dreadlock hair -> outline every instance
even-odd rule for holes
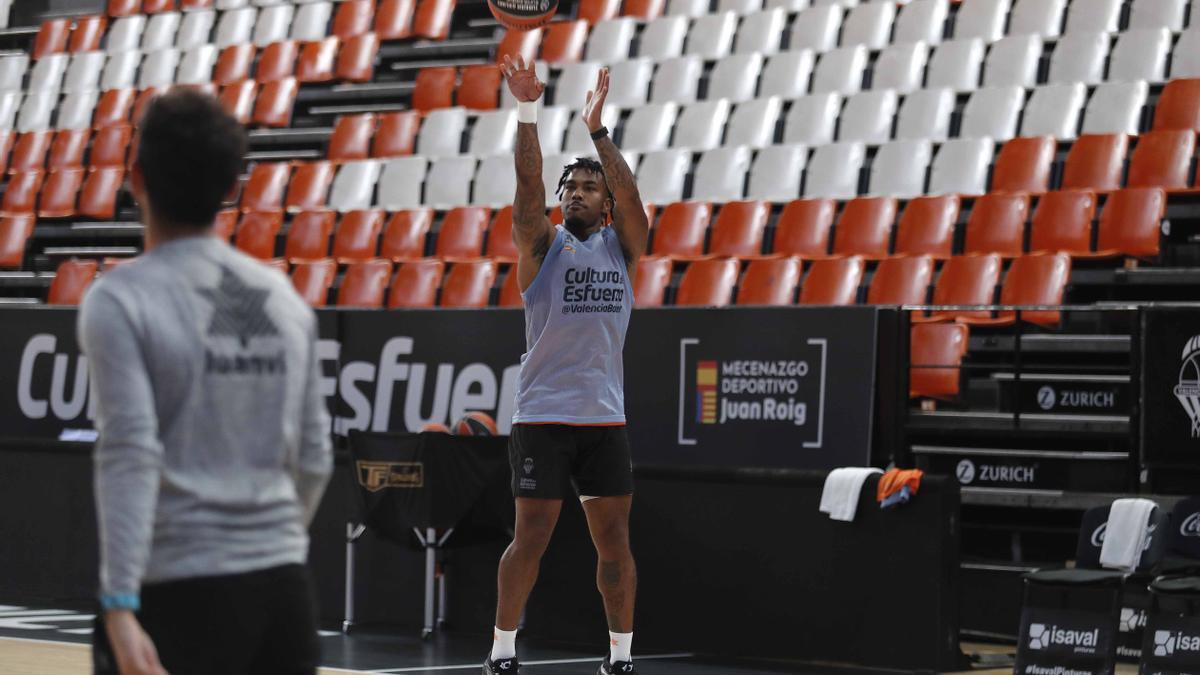
[[[561,199],[565,188],[565,184],[574,170],[579,169],[589,171],[604,176],[602,164],[599,161],[585,157],[577,157],[573,163],[566,165],[558,182],[556,192],[556,196]]]

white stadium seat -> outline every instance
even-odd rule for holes
[[[901,8],[896,20],[893,43],[897,44],[921,42],[931,45],[937,45],[942,41],[949,10],[949,0],[913,0]]]
[[[82,130],[90,128],[99,94],[96,90],[69,93],[58,106],[55,127],[59,129]]]
[[[462,135],[467,123],[467,110],[460,107],[433,110],[427,114],[418,133],[417,142],[417,153],[430,158],[451,155],[456,155],[460,153]]]
[[[804,95],[808,90],[815,62],[813,52],[806,50],[802,51],[789,51],[777,53],[769,58],[763,70],[759,92],[759,96],[778,96],[786,100],[794,99]]]
[[[513,166],[512,154],[485,157],[479,164],[475,175],[472,199],[472,204],[496,208],[503,207],[513,202],[516,190],[516,176]]]
[[[50,129],[50,122],[52,114],[58,101],[59,95],[55,92],[31,92],[24,98],[17,116],[16,130],[21,133],[27,133],[37,131],[42,131]]]
[[[959,136],[967,138],[988,137],[1000,142],[1010,140],[1017,135],[1020,116],[1025,103],[1025,89],[1015,86],[1007,87],[989,87],[980,89],[971,95],[964,110],[962,123]]]
[[[294,5],[287,4],[263,8],[258,15],[253,34],[253,42],[257,47],[262,48],[272,43],[284,41],[288,38],[295,13]]]
[[[245,8],[222,13],[217,23],[215,41],[216,46],[220,49],[233,45],[246,43],[250,42],[254,34],[255,23],[259,12],[253,8]]]
[[[1041,37],[1055,37],[1060,36],[1067,0],[1016,0],[1011,12],[1008,35],[1035,35]]]
[[[678,117],[672,142],[673,147],[690,149],[697,152],[711,149],[721,145],[725,127],[731,111],[731,103],[725,99],[710,100],[689,104]]]
[[[954,111],[956,98],[954,92],[947,88],[920,90],[907,95],[900,107],[895,138],[902,140],[930,139],[936,141],[945,140],[949,135],[951,118]]]
[[[1172,44],[1172,34],[1166,27],[1155,29],[1132,29],[1120,34],[1111,54],[1107,81],[1143,81],[1160,82],[1165,79],[1167,59]]]
[[[110,54],[101,78],[101,89],[105,90],[130,88],[135,87],[137,72],[142,60],[142,54],[137,51],[131,51]]]
[[[695,55],[710,61],[721,59],[731,52],[738,24],[737,15],[732,12],[724,12],[717,14],[711,14],[699,17],[695,20],[690,29],[686,40],[685,53],[691,55]]]
[[[892,89],[900,93],[907,93],[921,88],[929,55],[929,47],[923,42],[892,45],[882,51],[875,63],[872,81],[872,89]]]
[[[110,26],[106,35],[106,52],[112,53],[129,51],[138,49],[141,43],[142,36],[145,31],[147,20],[146,15],[134,15],[116,19]]]
[[[792,25],[789,46],[790,50],[810,49],[819,53],[833,49],[836,45],[843,17],[843,9],[837,6],[815,6],[798,13]]]
[[[210,43],[210,36],[217,19],[217,13],[210,10],[185,12],[176,37],[175,47],[184,50],[192,49]]]
[[[688,31],[689,22],[687,18],[682,16],[666,16],[652,20],[646,25],[641,34],[638,55],[658,60],[678,56],[682,54]]]
[[[372,205],[374,192],[383,164],[377,160],[349,161],[341,165],[334,180],[329,200],[330,207],[340,212],[369,209]]]
[[[478,115],[471,130],[468,151],[472,155],[482,157],[512,152],[517,130],[516,109],[502,109],[482,112]]]
[[[843,21],[840,44],[846,46],[863,45],[872,50],[880,50],[889,43],[896,14],[896,4],[891,2],[874,2],[860,5],[850,11]]]
[[[76,53],[72,57],[68,67],[63,85],[63,92],[68,93],[98,90],[102,73],[107,59],[107,54],[101,51]]]
[[[668,0],[666,14],[670,16],[679,16],[689,18],[701,17],[709,12],[709,0]]]
[[[389,160],[384,163],[378,179],[378,197],[376,205],[387,210],[398,210],[416,208],[422,206],[422,189],[428,170],[428,160],[420,156],[409,156]],[[360,162],[350,162],[347,166]],[[337,185],[335,180],[335,190]]]
[[[1116,33],[1119,29],[1119,22],[1123,0],[1074,0],[1069,7],[1066,25],[1066,33],[1085,32],[1083,33],[1097,32]]]
[[[1166,28],[1174,32],[1182,31],[1184,27],[1184,19],[1187,0],[1133,0],[1128,28],[1132,29],[1147,28]]]
[[[878,145],[890,141],[893,122],[898,106],[898,96],[893,90],[880,90],[860,93],[847,97],[845,106],[840,117],[839,141],[856,141],[871,145]]]
[[[749,54],[754,53],[771,55],[779,51],[783,34],[786,27],[786,14],[782,8],[773,8],[758,12],[744,17],[736,34],[734,51],[738,54]]]
[[[186,51],[183,55],[176,73],[176,83],[181,84],[200,84],[211,82],[213,70],[218,57],[218,49],[213,45],[203,45]]]
[[[752,165],[746,197],[752,199],[786,202],[798,198],[808,154],[807,147],[797,144],[785,144],[765,147],[758,152]]]
[[[864,72],[868,62],[868,50],[860,45],[852,47],[841,47],[822,54],[817,64],[813,78],[812,92],[835,92],[847,95],[861,91]]]
[[[180,58],[179,50],[167,49],[145,54],[143,60],[138,82],[139,89],[147,89],[155,87],[167,87],[174,83],[175,75]]]
[[[924,194],[926,173],[932,157],[932,146],[929,140],[896,140],[881,146],[874,157],[870,173],[869,188],[868,195],[881,196],[909,199]]]
[[[784,137],[784,143],[817,146],[832,143],[842,104],[842,97],[835,93],[811,94],[798,99],[793,104],[786,117]]]
[[[11,130],[15,128],[17,112],[21,106],[23,98],[23,94],[19,91],[10,91],[6,92],[0,92],[0,130]]]
[[[782,112],[782,100],[778,97],[764,97],[737,104],[730,119],[726,134],[726,145],[744,145],[756,149],[766,147],[773,142],[778,121]]]
[[[471,156],[457,156],[453,157],[443,157],[432,161],[425,183],[424,204],[442,210],[471,204],[471,183],[476,171],[477,159]]]
[[[624,127],[621,148],[641,152],[665,149],[670,146],[672,132],[679,114],[679,106],[672,102],[666,102],[642,106],[633,110]]]
[[[1049,83],[1064,84],[1079,82],[1086,84],[1096,84],[1104,80],[1105,66],[1110,44],[1110,37],[1108,33],[1098,32],[1075,32],[1066,34],[1059,38],[1051,58],[1049,77]]]
[[[1147,100],[1149,87],[1143,80],[1134,82],[1112,82],[1098,85],[1087,105],[1084,116],[1083,134],[1127,134],[1134,135],[1138,133],[1143,108]]]
[[[720,12],[731,11],[741,16],[751,15],[762,10],[763,6],[762,0],[718,0],[717,11]]]
[[[691,151],[680,149],[668,149],[648,153],[643,156],[637,171],[637,180],[641,197],[645,202],[657,204],[666,204],[682,200],[685,180],[691,164]]]
[[[0,92],[13,91],[22,91],[24,78],[29,69],[30,59],[27,54],[17,54],[13,55],[0,56]]]
[[[1073,84],[1058,84],[1048,85],[1034,89],[1025,109],[1021,129],[1021,136],[1052,136],[1060,140],[1070,140],[1076,137],[1080,117],[1087,94],[1087,88],[1081,81]]]
[[[1200,77],[1200,30],[1185,30],[1181,34],[1174,48],[1171,69],[1171,79]]]
[[[981,68],[984,60],[985,49],[983,41],[978,38],[947,41],[937,47],[931,56],[927,71],[926,87],[947,87],[960,92],[974,91],[978,86]]]
[[[865,159],[865,146],[860,143],[836,143],[817,147],[807,164],[804,197],[820,197],[838,199],[852,199],[858,195],[860,172]]]
[[[684,104],[697,100],[699,83],[703,71],[703,61],[698,57],[693,55],[673,58],[660,62],[651,83],[650,102],[673,102]]]
[[[640,58],[627,61],[619,62],[610,66],[610,87],[606,105],[611,105],[622,108],[632,108],[643,104],[648,100],[650,87],[654,70],[654,63],[649,58]]]
[[[724,98],[736,103],[752,99],[763,68],[763,55],[755,53],[750,54],[737,54],[726,57],[717,62],[710,75],[707,94],[707,98]]]
[[[563,152],[584,155],[591,155],[595,154],[594,142],[591,138],[585,123],[577,113],[568,125]],[[611,130],[615,128],[620,116],[620,110],[615,107],[611,107],[606,103],[602,113],[602,123]]]
[[[1010,0],[970,0],[961,3],[955,20],[954,37],[959,40],[973,38],[978,38],[988,42],[994,42],[1002,37],[1010,6]]]
[[[321,1],[301,5],[295,14],[294,19],[291,23],[290,38],[301,41],[316,41],[329,36],[329,25],[333,10],[333,2]]]
[[[34,64],[30,74],[28,90],[33,92],[56,91],[60,90],[63,84],[63,79],[70,61],[70,55],[63,53],[46,55],[37,60]]]
[[[554,100],[554,105],[563,105],[573,110],[580,109],[585,105],[587,93],[595,87],[601,64],[597,62],[585,61],[565,64],[555,83]]]
[[[537,125],[540,148],[543,154],[558,154],[562,151],[564,137],[571,115],[571,110],[563,106],[545,106],[539,111]]]
[[[1039,36],[1030,34],[1008,35],[991,46],[985,62],[983,81],[983,86],[1008,86],[1013,85],[1029,88],[1037,85],[1038,70],[1043,48],[1043,40]]]
[[[959,138],[945,142],[939,147],[933,162],[928,193],[935,195],[946,194],[981,195],[987,192],[988,170],[994,154],[994,141],[989,138]]]
[[[635,20],[629,17],[619,17],[599,22],[593,27],[586,46],[585,55],[586,60],[602,63],[612,63],[630,58],[630,48],[636,34],[637,24]]]
[[[749,148],[740,146],[710,149],[702,154],[696,167],[692,198],[722,202],[739,200],[743,198],[747,172],[750,168],[752,152]]]
[[[165,12],[151,16],[143,33],[140,47],[142,51],[147,52],[171,48],[175,46],[177,33],[181,23],[181,14],[177,12]]]

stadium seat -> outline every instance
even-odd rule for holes
[[[393,214],[386,227],[381,244],[380,256],[396,262],[424,257],[427,236],[431,228],[433,217],[433,210],[428,208],[416,208],[407,210],[401,210]]]
[[[422,205],[422,186],[428,171],[428,160],[423,157],[415,156],[396,158],[383,162],[382,173],[378,174],[379,194],[376,204],[385,209],[391,211],[418,207]],[[356,198],[348,210],[368,207]]]
[[[414,150],[418,131],[420,124],[420,117],[418,113],[412,111],[394,112],[379,115],[379,125],[372,142],[371,151],[371,156],[378,158],[387,158],[411,155]]]
[[[17,114],[16,130],[22,133],[50,129],[50,120],[59,97],[57,92],[39,92],[28,94],[24,99]]]
[[[1069,7],[1066,24],[1066,31],[1068,35],[1079,32],[1093,32],[1114,33],[1118,31],[1123,0],[1093,0],[1085,3],[1074,3]]]
[[[772,256],[753,260],[748,265],[738,290],[736,304],[741,305],[790,305],[794,303],[802,271],[802,264],[800,258],[783,256]]]
[[[1195,145],[1195,133],[1187,130],[1164,130],[1145,133],[1139,137],[1130,160],[1126,187],[1159,187],[1169,190],[1181,190],[1187,187],[1188,175]]]
[[[563,148],[564,136],[571,117],[570,110],[562,106],[545,106],[539,111],[537,127],[539,142],[543,155],[548,156],[559,154]]]
[[[765,148],[773,143],[776,126],[782,111],[782,100],[778,97],[769,97],[746,101],[736,106],[727,127],[725,140],[727,145],[744,146],[756,149]]]
[[[907,44],[923,42],[929,45],[936,45],[942,41],[949,10],[949,0],[912,0],[900,8],[895,24],[893,40],[893,44]]]
[[[170,12],[175,10],[176,0],[144,0],[142,10],[145,14],[157,14],[165,12]]]
[[[838,220],[834,238],[833,253],[836,256],[858,255],[870,260],[877,260],[887,257],[892,227],[896,217],[897,203],[894,198],[878,197],[861,197],[847,201]]]
[[[671,278],[672,262],[670,258],[646,255],[638,258],[634,286],[634,301],[635,307],[657,307],[663,305],[666,291]]]
[[[437,238],[435,255],[443,259],[472,259],[480,257],[483,249],[484,238],[490,217],[490,209],[478,207],[459,207],[450,210],[443,219]]]
[[[251,42],[254,35],[255,22],[258,16],[256,9],[247,7],[239,9],[222,12],[215,28],[215,43],[218,48],[224,48],[232,45]]]
[[[96,276],[98,264],[95,260],[87,260],[69,259],[60,263],[48,292],[47,303],[51,305],[78,305],[82,300],[86,290]]]
[[[0,92],[0,129],[11,131],[14,129],[14,123],[18,109],[21,103],[22,95],[18,90],[13,92]]]
[[[1097,250],[1099,256],[1120,255],[1141,258],[1157,258],[1160,250],[1160,237],[1167,200],[1164,192],[1157,188],[1130,188],[1113,192],[1108,196],[1100,217]]]
[[[923,43],[894,44],[883,50],[875,63],[872,79],[872,88],[893,90],[902,95],[921,89],[929,56],[929,47]]]
[[[879,51],[889,44],[896,13],[896,5],[888,2],[863,3],[850,10],[843,21],[840,42],[842,46],[863,45],[871,50]]]
[[[140,12],[142,3],[141,0],[108,0],[106,12],[110,17],[121,17],[126,16]]]
[[[336,215],[332,210],[318,209],[301,211],[292,218],[285,242],[284,257],[293,263],[299,260],[313,260],[329,257],[330,240],[334,227]]]
[[[234,208],[229,208],[219,211],[214,222],[213,232],[215,236],[226,242],[230,242],[236,230],[239,213],[238,209]]]
[[[661,218],[655,228],[651,251],[655,255],[671,257],[677,259],[694,259],[703,256],[706,236],[712,213],[712,205],[707,202],[673,202],[664,207]]]
[[[344,40],[370,32],[375,10],[375,0],[345,0],[339,3],[333,21],[331,35]]]
[[[961,364],[968,347],[968,326],[956,323],[925,323],[912,326],[910,338],[909,398],[952,398],[957,396],[960,390]]]
[[[880,145],[890,140],[893,123],[898,107],[898,97],[895,91],[888,90],[862,92],[848,96],[840,117],[838,141],[856,141],[871,145]]]
[[[519,281],[516,266],[511,266],[501,285],[497,307],[523,307],[523,301],[519,287]]]
[[[930,256],[919,255],[917,256],[900,256],[884,259],[878,265],[869,285],[866,302],[872,305],[926,305],[927,292],[932,280],[934,263]]]
[[[342,265],[375,257],[380,233],[384,223],[384,212],[377,210],[355,210],[345,214],[338,225],[333,241],[332,256]]]
[[[647,153],[643,156],[637,171],[637,177],[640,193],[644,201],[657,204],[677,202],[683,199],[684,183],[691,164],[691,152],[674,148]]]
[[[1184,79],[1167,82],[1159,96],[1155,110],[1153,124],[1153,131],[1183,129],[1196,131],[1200,129],[1200,79]]]
[[[379,259],[373,259],[350,264],[339,288],[337,301],[338,307],[352,307],[374,309],[383,307],[385,293],[392,274],[392,265],[390,261]]]
[[[735,36],[734,53],[739,54],[753,54],[768,55],[777,53],[780,49],[781,39],[784,32],[787,16],[783,9],[777,7],[752,13],[743,18]]]
[[[578,4],[577,14],[577,18],[585,21],[590,25],[595,25],[601,22],[614,19],[617,15],[621,4],[619,0],[583,0]]]
[[[498,208],[512,203],[517,186],[516,176],[513,167],[513,157],[510,150],[506,153],[489,156],[480,161],[475,173],[473,193],[470,204]]]
[[[175,46],[180,49],[192,49],[207,44],[214,44],[212,37],[212,31],[217,19],[216,11],[186,11],[176,36]],[[215,45],[219,50],[222,45]]]
[[[647,58],[638,58],[612,64],[610,68],[610,89],[605,109],[610,105],[617,108],[633,108],[647,103],[654,67],[653,61]]]
[[[43,21],[38,30],[34,40],[31,56],[35,61],[50,55],[64,53],[67,49],[68,40],[71,30],[71,20],[66,18]]]
[[[503,263],[516,262],[519,252],[513,239],[512,206],[505,206],[495,212],[488,230],[485,256]]]
[[[13,54],[0,57],[0,91],[19,91],[23,89],[24,78],[29,68],[30,57],[25,54]]]
[[[1001,269],[1001,260],[997,254],[955,256],[944,263],[934,288],[932,304],[942,306],[957,306],[988,305],[992,304]],[[931,320],[952,320],[958,317],[989,317],[988,310],[933,310],[928,317]]]
[[[986,137],[1001,142],[1014,138],[1017,134],[1018,123],[1025,101],[1025,89],[1013,86],[980,89],[972,94],[964,110],[960,136],[964,138],[977,138]]]
[[[1128,144],[1128,136],[1121,134],[1098,135],[1084,134],[1074,141],[1065,161],[1061,185],[1063,189],[1084,189],[1102,192],[1115,190],[1121,187],[1121,181]]]
[[[1074,139],[1079,126],[1079,120],[1087,92],[1086,86],[1081,81],[1069,84],[1052,84],[1034,89],[1025,109],[1021,130],[1022,136],[1035,136],[1050,135],[1060,140]]]
[[[341,42],[335,37],[328,37],[320,40],[306,42],[301,51],[299,59],[296,65],[296,76],[299,83],[323,83],[332,81],[335,77],[335,66]]]
[[[1029,207],[1029,197],[1023,194],[991,193],[976,200],[967,223],[964,253],[968,254],[983,253],[995,253],[1007,258],[1019,256],[1023,249],[1024,233]]]
[[[675,102],[681,105],[696,102],[699,83],[703,70],[703,61],[697,56],[684,56],[664,60],[660,62],[652,80],[649,99],[651,103]]]
[[[219,99],[223,108],[242,124],[248,124],[252,117],[259,90],[258,84],[252,80],[242,80],[221,88]]]
[[[759,96],[777,96],[786,100],[798,99],[808,93],[811,76],[815,66],[815,61],[812,51],[805,50],[781,52],[770,57],[762,72]],[[826,94],[830,96],[836,96],[836,94]],[[837,99],[840,105],[840,95]]]
[[[588,92],[594,89],[601,64],[590,62],[576,62],[564,64],[555,85],[554,94],[554,103],[558,106],[564,106],[572,110],[579,110],[584,106]]]
[[[477,170],[477,159],[472,156],[458,156],[456,157],[442,157],[431,161],[425,187],[423,202],[438,209],[443,209],[472,203],[470,191],[472,180]]]
[[[771,145],[763,148],[758,152],[751,168],[747,196],[751,199],[785,202],[799,197],[803,171],[807,161],[807,148],[799,144],[786,144],[784,145]]]
[[[267,83],[263,85],[256,100],[252,119],[253,125],[277,128],[289,127],[298,89],[298,82],[293,76],[281,80]]]
[[[994,151],[994,142],[988,138],[958,138],[943,143],[938,150],[932,165],[929,187],[929,194],[946,194],[979,195],[986,193],[987,175]]]
[[[296,6],[289,4],[281,4],[262,8],[258,13],[253,33],[252,40],[256,46],[262,48],[272,43],[287,40],[290,34],[292,39],[304,41],[311,38],[302,38],[297,35],[296,25],[298,26]],[[313,5],[302,5],[302,9]]]
[[[989,43],[994,42],[1002,37],[1007,17],[1010,7],[1010,0],[973,0],[960,5],[955,21],[954,35],[955,39],[972,38],[977,38]]]
[[[329,160],[336,162],[354,160],[365,160],[370,154],[370,145],[376,129],[378,118],[374,113],[361,113],[363,114],[341,116],[336,120],[326,153]]]
[[[375,62],[380,48],[380,39],[375,33],[366,33],[348,39],[343,42],[337,55],[335,67],[335,75],[337,79],[346,82],[367,82],[373,79]]]
[[[138,78],[138,87],[143,90],[151,88],[167,88],[175,82],[176,71],[180,58],[180,53],[172,48],[145,54]]]
[[[1004,305],[1061,305],[1070,270],[1070,256],[1065,253],[1028,254],[1015,259],[1009,269],[1002,287],[999,304]],[[955,320],[972,325],[1010,325],[1016,321],[1016,311],[1003,310],[998,312],[995,318],[968,316],[960,316]],[[1022,320],[1044,326],[1058,325],[1060,319],[1060,311],[1025,311],[1020,314]]]
[[[697,18],[705,16],[708,12],[709,4],[706,0],[668,0],[667,14],[673,16],[680,16],[690,18]]]
[[[1120,34],[1111,54],[1107,79],[1111,82],[1132,82],[1137,81],[1162,82],[1166,77],[1166,66],[1172,43],[1172,33],[1166,28],[1156,29],[1133,29]]]
[[[394,281],[391,286],[387,305],[389,309],[408,308],[434,308],[438,289],[442,283],[445,265],[441,260],[410,260],[399,265]],[[509,275],[515,277],[515,268]]]
[[[690,263],[684,273],[678,289],[674,305],[679,306],[726,306],[732,302],[734,288],[737,283],[740,265],[737,260],[726,258],[699,259]]]
[[[380,40],[388,41],[408,38],[411,33],[416,0],[380,0],[374,19],[373,28]]]
[[[986,58],[984,69],[983,83],[984,87],[1001,86],[1018,86],[1028,89],[1037,85],[1039,65],[1042,55],[1043,43],[1041,37],[1031,34],[1015,34],[1004,38],[992,45]],[[1039,0],[1048,3],[1053,0]]]
[[[945,87],[960,92],[974,91],[978,86],[985,53],[983,40],[974,39],[957,39],[941,43],[934,51],[929,61],[926,78],[926,87],[933,88]]]
[[[799,305],[855,305],[865,266],[863,259],[857,256],[850,256],[815,260],[811,265],[800,291]]]
[[[263,260],[275,257],[276,240],[283,223],[283,214],[279,211],[245,211],[238,227],[235,242],[237,248],[248,255]]]
[[[16,171],[9,176],[0,207],[0,213],[5,215],[34,213],[38,195],[45,179],[45,172],[41,170]]]
[[[589,27],[588,22],[582,20],[572,21],[551,22],[544,30],[541,46],[541,60],[551,64],[569,63],[579,61],[583,54],[585,44],[587,40]]]
[[[137,96],[137,91],[133,89],[115,89],[104,92],[100,97],[93,118],[93,126],[98,129],[113,126],[124,125],[130,122],[131,109]]]
[[[684,54],[697,56],[708,61],[716,61],[728,56],[731,52],[739,20],[734,12],[725,11],[714,14],[707,14],[695,19],[688,33]]]
[[[907,95],[900,107],[895,134],[896,140],[919,140],[944,141],[949,137],[951,119],[955,108],[955,96],[952,90],[946,88],[915,91]]]
[[[899,140],[886,143],[880,146],[871,165],[868,194],[875,196],[897,197],[909,200],[925,193],[926,174],[932,158],[932,144],[927,140]]]
[[[1029,252],[1052,252],[1061,251],[1073,256],[1085,256],[1090,253],[1091,247],[1092,222],[1095,216],[1096,198],[1092,192],[1080,190],[1061,190],[1041,195],[1031,222]]]
[[[467,115],[465,107],[436,109],[426,115],[417,136],[416,152],[430,158],[459,154],[463,132],[467,123]]]
[[[673,147],[690,149],[694,151],[709,150],[720,146],[723,134],[730,112],[730,102],[726,99],[699,101],[686,106],[676,122],[672,143]],[[666,138],[671,138],[669,125],[666,131]]]
[[[1183,30],[1187,0],[1133,0],[1130,15],[1128,28],[1132,29],[1149,28],[1166,28],[1174,32],[1179,32]]]
[[[475,260],[454,263],[444,281],[439,306],[466,308],[487,306],[490,299],[490,292],[497,275],[497,266],[494,261],[486,260]]]
[[[434,40],[443,40],[447,38],[450,30],[451,16],[455,6],[455,0],[420,0],[414,15],[412,31],[412,36]]]
[[[770,215],[770,205],[762,201],[732,201],[722,206],[713,225],[711,239],[708,249],[710,255],[741,258],[758,256],[762,253],[765,228]]]
[[[317,261],[304,261],[296,263],[293,267],[291,278],[294,287],[301,298],[311,306],[316,307],[324,307],[327,303],[328,296],[336,277],[337,265],[333,260],[326,259]]]
[[[508,56],[515,62],[522,58],[528,64],[536,59],[543,33],[543,29],[534,29],[529,31],[507,30],[496,48],[496,63],[503,63],[504,57]]]
[[[818,61],[814,73],[811,86],[814,93],[827,92],[836,92],[846,96],[861,91],[863,79],[869,56],[866,48],[860,45],[845,47],[840,47],[823,54]]]
[[[69,55],[64,53],[45,55],[35,62],[29,74],[29,80],[26,90],[32,92],[58,92],[62,87],[62,83],[71,59]]]
[[[254,165],[249,174],[242,196],[240,205],[243,211],[268,211],[281,209],[292,171],[292,166],[285,162],[262,162]]]
[[[787,203],[777,221],[772,248],[772,253],[805,258],[813,258],[826,256],[829,249],[830,232],[837,207],[836,202],[830,199],[797,199]]]
[[[90,129],[72,129],[58,131],[55,135],[45,167],[50,170],[82,167],[84,154],[92,137]],[[97,131],[90,156],[90,166],[126,166],[126,151],[132,136],[131,128],[126,127],[113,127]]]
[[[18,135],[12,151],[9,167],[10,172],[41,170],[45,168],[47,154],[53,141],[54,132],[46,130],[23,133]]]
[[[1009,35],[1028,35],[1040,38],[1054,38],[1060,35],[1067,2],[1063,0],[1016,0],[1010,14]]]
[[[58,107],[55,127],[61,130],[65,129],[82,130],[90,129],[99,93],[95,91],[69,94],[63,98]]]
[[[835,93],[806,95],[794,101],[786,118],[784,132],[784,142],[816,146],[831,145],[842,105],[842,97]]]
[[[843,22],[844,10],[837,5],[818,5],[800,11],[792,23],[789,45],[789,49],[794,51],[811,50],[819,54],[834,49]]]
[[[642,30],[640,36],[638,56],[659,60],[676,57],[682,55],[689,24],[687,17],[681,16],[664,16],[648,22]]]
[[[20,214],[14,215],[2,214],[0,218],[0,268],[21,268],[25,253],[26,243],[33,232],[36,220],[34,214]]]
[[[76,214],[79,191],[85,177],[85,170],[81,168],[66,168],[48,172],[40,193],[37,213],[39,218],[63,218],[72,216]]]
[[[62,91],[66,93],[92,91],[99,89],[100,77],[107,59],[107,53],[98,51],[76,53],[71,58],[63,82]]]
[[[623,4],[622,15],[648,21],[656,18],[660,16],[664,10],[665,0],[628,0]]]
[[[255,74],[255,81],[262,83],[276,81],[292,76],[295,72],[300,50],[299,44],[293,40],[285,40],[268,44],[262,51]],[[252,50],[254,45],[249,45]]]
[[[149,18],[142,34],[140,47],[141,51],[146,53],[174,48],[176,35],[181,23],[181,15],[176,12],[169,12],[155,15]]]
[[[959,198],[953,195],[919,197],[907,203],[896,227],[895,255],[927,255],[937,259],[946,259],[952,255],[953,237],[959,211]]]
[[[1016,138],[1005,143],[996,158],[993,170],[991,189],[994,192],[1021,192],[1040,195],[1049,189],[1050,176],[1056,150],[1055,140],[1050,136]]]
[[[418,71],[412,95],[412,105],[415,110],[426,111],[453,106],[453,94],[456,84],[457,70],[454,66],[444,67],[423,68]]]
[[[692,198],[716,201],[730,201],[743,199],[747,172],[750,168],[752,152],[749,148],[736,146],[710,149],[704,152],[696,166],[692,194]]]
[[[621,17],[601,21],[593,25],[585,50],[585,60],[601,63],[613,63],[627,59],[637,31],[637,24],[631,17]]]
[[[10,130],[0,131],[0,175],[7,174],[11,151],[15,143],[17,137],[16,133]]]
[[[256,47],[249,43],[230,45],[220,51],[212,76],[212,81],[219,86],[224,86],[244,80],[250,77],[250,71],[256,55]],[[267,61],[267,55],[264,51],[263,59]],[[276,58],[272,54],[272,59]]]
[[[808,162],[804,192],[804,197],[823,197],[841,199],[852,199],[858,195],[860,171],[866,156],[865,146],[861,143],[837,143],[818,147]]]
[[[740,103],[754,98],[756,88],[763,66],[763,57],[759,54],[739,54],[725,57],[718,61],[710,74],[707,95],[707,99],[724,99],[731,103]]]
[[[457,104],[472,110],[492,110],[498,108],[499,98],[499,90],[502,85],[502,76],[498,66],[490,64],[463,67],[461,74],[461,84],[458,89],[457,98]]]
[[[1138,134],[1143,108],[1147,101],[1148,91],[1147,83],[1143,81],[1135,82],[1110,82],[1097,86],[1086,108],[1083,125],[1083,133],[1090,134],[1128,133]]]
[[[207,84],[213,81],[213,72],[219,53],[214,45],[204,45],[184,52],[176,73],[176,84]]]
[[[147,19],[145,15],[136,14],[118,19],[111,24],[106,35],[105,46],[106,51],[111,54],[139,50],[142,38],[146,30]]]

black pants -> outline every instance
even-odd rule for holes
[[[141,594],[142,609],[136,616],[154,643],[163,666],[173,675],[228,675],[268,673],[284,675],[314,675],[319,663],[315,596],[307,568],[300,565],[288,565],[244,574],[197,578],[143,586]],[[93,640],[93,661],[96,675],[117,674],[117,666],[101,615],[97,615]]]

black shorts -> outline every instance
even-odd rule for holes
[[[141,592],[141,609],[137,614],[139,622],[153,641],[163,667],[173,675],[277,673],[291,675],[315,675],[319,662],[315,594],[307,568],[299,564],[279,567],[242,574],[199,578],[145,585]],[[93,634],[93,664],[96,675],[117,673],[116,662],[104,627],[103,614],[98,613]]]
[[[562,499],[568,495],[568,485],[572,486],[579,497],[623,496],[633,494],[631,451],[625,426],[576,426],[557,424],[513,424],[509,444],[509,459],[512,472],[512,490],[515,497]]]

